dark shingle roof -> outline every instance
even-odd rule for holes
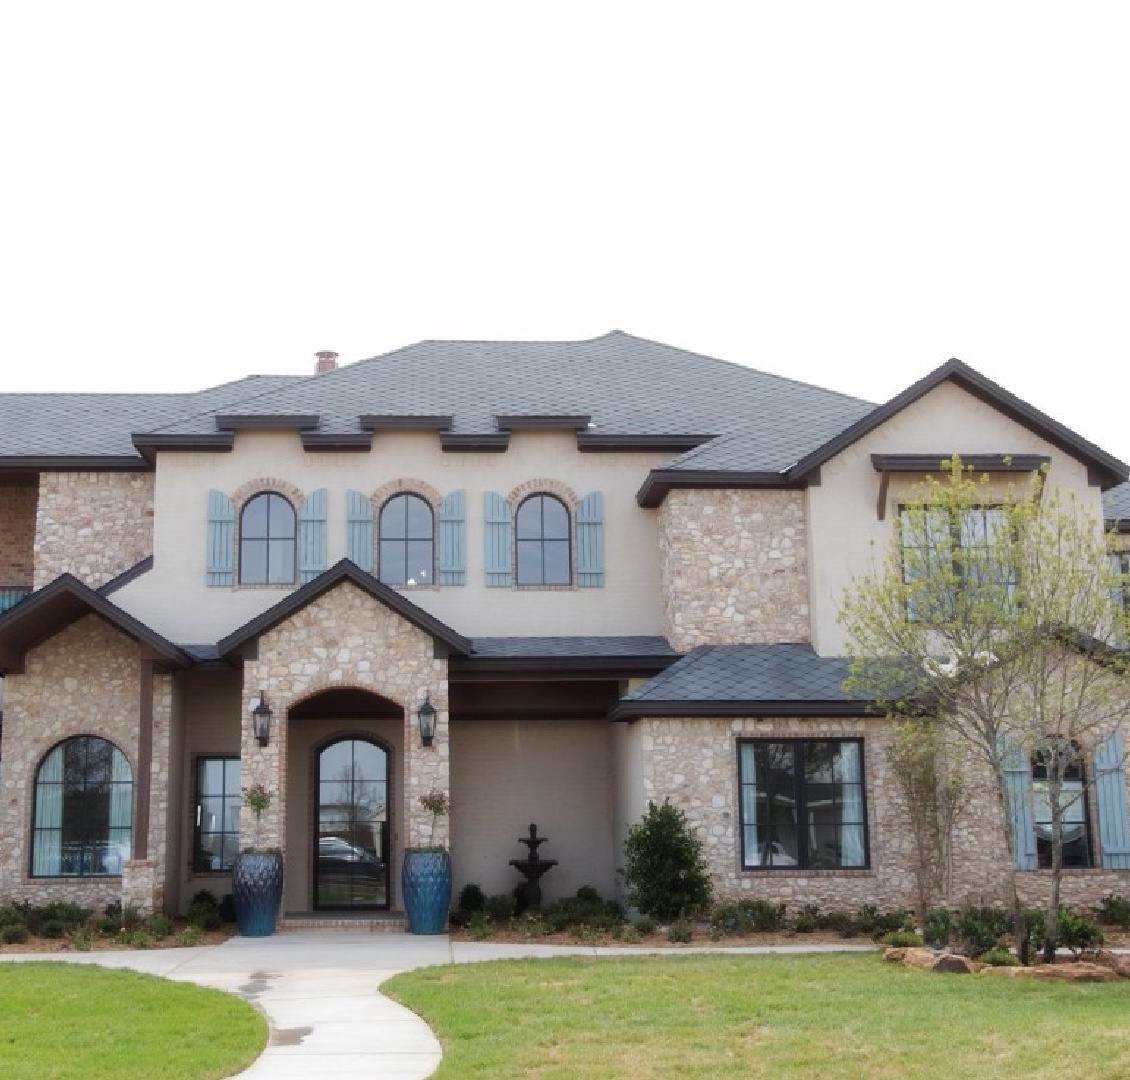
[[[1121,484],[1105,492],[1103,496],[1103,503],[1104,517],[1109,521],[1130,522],[1130,481]]]
[[[500,637],[474,638],[472,642],[472,656],[496,658],[528,658],[659,657],[678,657],[665,638],[657,636],[575,636],[571,637]]]
[[[842,686],[849,673],[848,661],[839,657],[819,657],[808,644],[750,645],[705,646],[696,649],[641,687],[624,696],[613,717],[692,715],[862,715],[867,705],[845,693]]]

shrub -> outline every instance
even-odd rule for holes
[[[1021,962],[1008,948],[998,947],[983,953],[977,958],[979,962],[996,967],[1014,967],[1021,966]]]
[[[1102,898],[1096,912],[1099,921],[1124,928],[1130,928],[1130,898],[1111,893]]]
[[[149,919],[148,926],[149,931],[155,939],[160,940],[167,938],[172,934],[173,928],[173,922],[167,915],[161,914],[155,914]]]
[[[933,948],[944,948],[949,942],[955,930],[956,919],[954,913],[944,908],[934,908],[927,912],[923,922],[923,935],[926,944]]]
[[[518,916],[512,927],[525,938],[540,938],[546,936],[550,931],[544,918],[539,914],[528,912]]]
[[[642,937],[650,936],[655,932],[656,928],[654,920],[648,916],[642,916],[631,923],[632,928]]]
[[[237,921],[237,915],[233,895],[229,893],[223,896],[220,901],[218,907],[219,914],[224,923],[232,924]]]
[[[679,918],[672,923],[668,930],[668,940],[672,943],[679,943],[683,944],[692,942],[693,936],[693,927],[690,921],[684,918]]]
[[[797,933],[804,934],[813,933],[817,928],[817,924],[816,917],[803,911],[795,916],[789,924],[789,928]]]
[[[188,911],[188,917],[191,924],[202,931],[210,931],[218,929],[223,922],[215,901],[210,902],[195,900],[190,904]]]
[[[457,906],[461,911],[469,912],[482,911],[485,907],[486,899],[482,889],[477,883],[467,883],[460,892]]]
[[[177,937],[175,942],[178,947],[193,947],[199,945],[203,939],[203,931],[198,927],[194,925],[190,925],[183,930]]]
[[[580,904],[591,905],[603,905],[605,902],[599,893],[595,888],[586,885],[579,888],[575,894],[575,898]]]
[[[450,925],[456,928],[463,929],[469,926],[473,913],[465,910],[458,909],[449,913],[449,921]]]
[[[29,934],[27,927],[21,924],[15,923],[0,927],[0,942],[7,944],[22,944],[28,940]]]
[[[61,920],[54,918],[48,918],[43,921],[39,928],[39,936],[54,940],[63,938],[66,933],[66,926]]]
[[[153,940],[148,932],[140,927],[123,927],[119,932],[116,938],[117,943],[138,949],[146,949],[151,946]]]
[[[88,926],[75,926],[70,932],[69,935],[72,946],[78,951],[91,951],[93,944],[91,931]]]
[[[121,926],[127,929],[136,929],[140,927],[145,920],[139,908],[135,905],[131,903],[124,906],[121,911]]]
[[[676,918],[681,913],[696,914],[708,908],[711,900],[712,887],[700,839],[688,823],[683,812],[665,800],[661,807],[650,801],[646,814],[638,823],[630,826],[624,845],[624,865],[622,873],[628,888],[631,901],[641,912],[664,920]]]
[[[470,933],[478,940],[487,940],[495,936],[495,926],[490,916],[485,911],[473,912],[468,927]]]
[[[976,957],[996,947],[1009,933],[1009,920],[1003,911],[992,908],[972,908],[957,914],[953,939],[962,954]]]
[[[514,896],[510,894],[497,894],[487,897],[485,903],[485,910],[492,918],[499,922],[507,921],[515,914],[517,902]]]
[[[909,948],[921,946],[922,940],[915,931],[902,929],[887,932],[878,939],[881,945],[899,948]]]
[[[641,942],[642,936],[634,923],[629,923],[622,927],[620,938],[625,944],[635,944]]]
[[[1099,949],[1104,941],[1102,931],[1096,923],[1062,906],[1059,910],[1058,937],[1058,944],[1070,950],[1077,960],[1084,953],[1093,952]]]

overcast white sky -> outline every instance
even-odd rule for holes
[[[1130,462],[1130,138],[1130,5],[965,3],[486,3],[11,3],[0,10],[0,390],[189,390],[252,372],[312,373],[314,350],[332,347],[348,362],[424,338],[588,338],[615,328],[882,401],[954,355]]]

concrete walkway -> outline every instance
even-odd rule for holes
[[[316,932],[279,934],[265,939],[233,938],[218,946],[147,951],[4,955],[0,960],[93,963],[108,967],[125,968],[235,993],[259,1007],[270,1021],[270,1040],[265,1052],[238,1080],[354,1080],[425,1080],[438,1066],[443,1052],[433,1033],[419,1017],[380,994],[379,983],[400,972],[436,965],[529,957],[661,954],[712,952],[739,954],[872,950],[871,945],[803,946],[752,949],[690,948],[627,949],[453,942],[445,936],[425,937],[402,934],[363,934]]]

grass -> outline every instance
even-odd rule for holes
[[[943,976],[892,965],[869,953],[863,955],[521,960],[426,969],[394,977],[381,989],[425,1018],[442,1041],[445,1056],[435,1080],[507,1077],[534,1080],[676,1080],[739,1078],[808,1080],[1123,1080],[1130,1075],[1130,983],[1071,985],[964,976]]]
[[[247,1003],[225,993],[130,972],[105,970],[96,966],[33,962],[0,964],[0,1076],[5,1080],[214,1080],[244,1069],[262,1052],[267,1040],[267,1022]]]

